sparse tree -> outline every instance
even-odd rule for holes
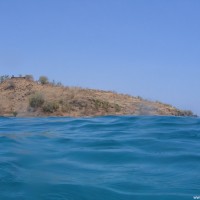
[[[42,85],[50,83],[49,82],[49,81],[47,77],[45,76],[40,76],[39,81]]]

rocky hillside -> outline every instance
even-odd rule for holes
[[[192,111],[184,111],[177,109],[172,106],[158,102],[151,102],[138,97],[133,97],[128,95],[118,94],[113,92],[96,90],[78,88],[76,87],[69,87],[57,86],[47,83],[44,84],[24,78],[14,78],[14,77],[3,81],[0,85],[0,115],[3,116],[75,116],[73,117],[83,116],[116,115],[162,115],[185,116],[193,116]]]

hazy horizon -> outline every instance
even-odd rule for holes
[[[76,86],[115,91],[145,98],[151,100],[156,100],[171,104],[181,109],[191,110],[196,114],[200,115],[198,87],[200,83],[199,75],[200,71],[200,58],[198,54],[200,47],[200,28],[199,24],[200,14],[200,1],[179,0],[173,1],[161,0],[137,0],[133,1],[111,0],[94,1],[90,0],[59,1],[45,0],[23,1],[1,0],[0,5],[0,24],[1,28],[0,63],[1,75],[7,74],[11,75],[32,74],[37,80],[40,75],[46,75],[51,80],[61,81],[64,85]]]

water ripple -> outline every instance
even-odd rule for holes
[[[49,200],[100,200],[104,199],[106,200],[179,199],[191,199],[196,195],[200,195],[200,177],[199,173],[200,165],[200,118],[175,117],[117,116],[107,116],[109,117],[67,118],[58,117],[40,118],[0,118],[0,199],[5,200],[15,199],[24,200],[40,199]]]

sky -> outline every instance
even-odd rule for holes
[[[199,90],[200,80],[200,0],[194,0],[81,0],[0,0],[0,74],[18,75],[31,74],[37,79],[41,75],[46,75],[51,80],[60,81],[65,85],[116,91],[120,93],[130,94],[136,96],[141,96],[146,99],[160,101],[171,104],[181,109],[191,110],[196,114],[200,115],[200,94]]]

